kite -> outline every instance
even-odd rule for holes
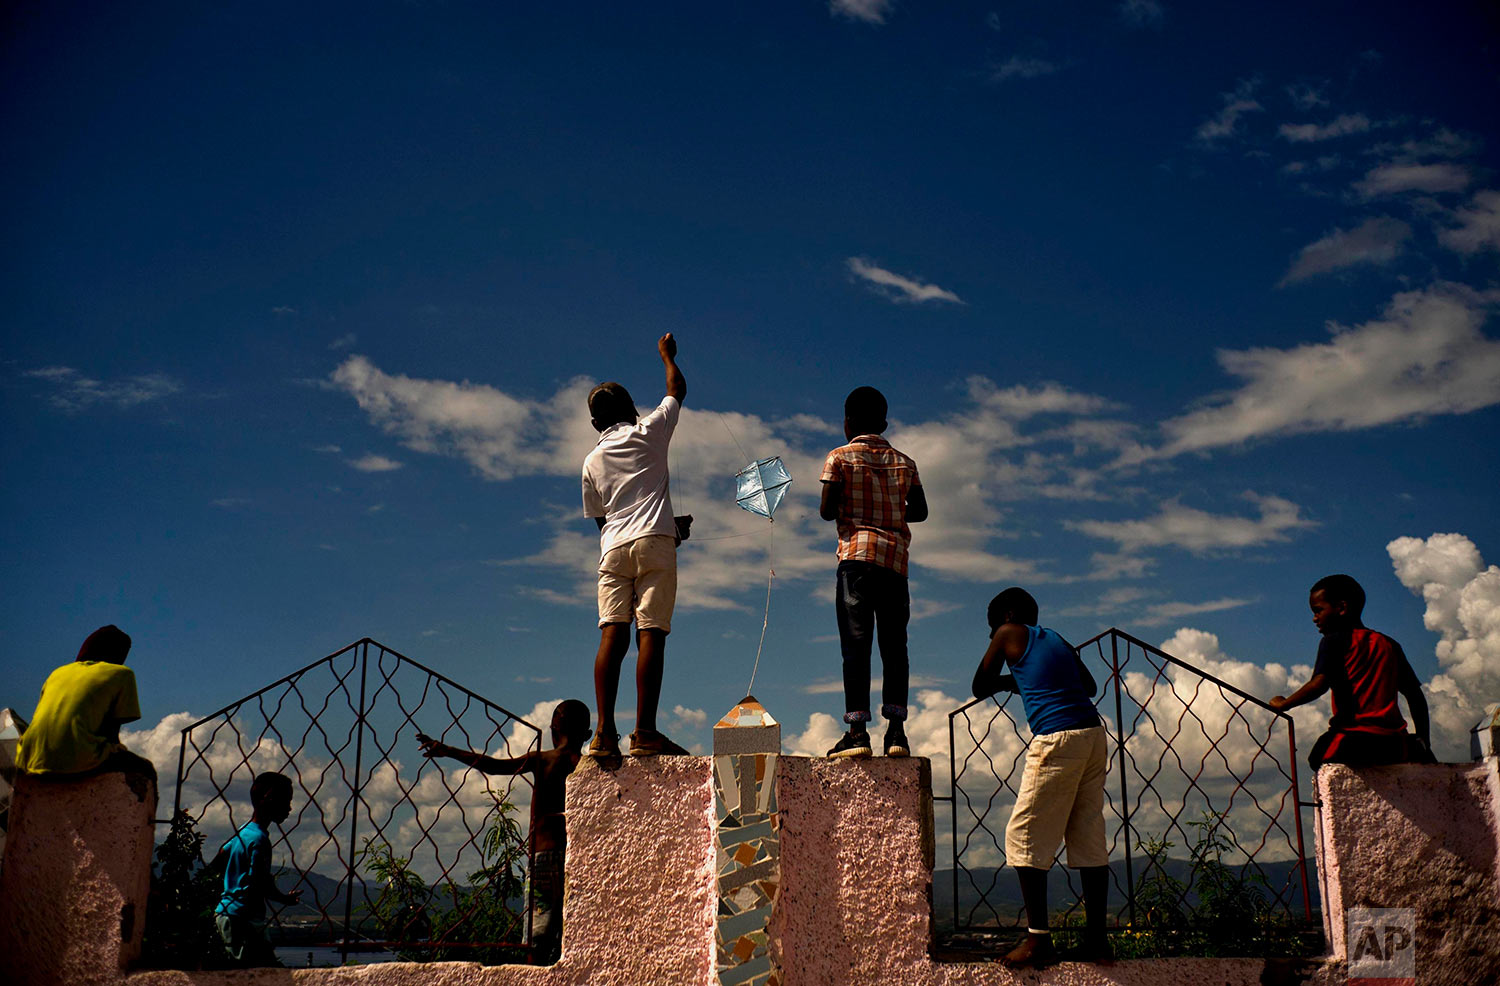
[[[784,497],[793,479],[777,455],[753,461],[736,474],[736,502],[742,509],[765,518],[774,525],[774,514]],[[771,587],[774,580],[774,566],[769,566],[765,615],[760,639],[747,693],[752,692],[768,624]],[[772,549],[768,543],[768,556]]]
[[[784,497],[793,479],[777,455],[752,462],[736,474],[737,491],[736,500],[741,508],[774,522],[774,514]]]

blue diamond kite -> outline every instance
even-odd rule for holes
[[[741,508],[774,521],[774,513],[781,503],[792,478],[778,456],[754,461],[736,474],[737,488],[736,501]]]

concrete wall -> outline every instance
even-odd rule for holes
[[[0,882],[0,981],[164,986],[274,983],[489,986],[715,986],[716,820],[711,758],[663,758],[624,761],[613,770],[587,758],[569,781],[570,856],[562,959],[550,968],[452,963],[374,965],[339,969],[121,973],[139,945],[140,921],[121,914],[143,915],[155,791],[134,791],[120,774],[66,783],[23,782]],[[922,759],[825,760],[782,756],[777,761],[781,882],[770,923],[772,955],[784,986],[891,983],[907,986],[979,986],[1017,982],[1101,986],[1164,984],[1344,983],[1342,921],[1329,928],[1336,957],[1324,963],[1191,959],[1122,961],[1106,967],[1066,962],[1044,972],[1014,976],[995,963],[937,963],[929,955],[934,834],[929,765]],[[1414,907],[1418,916],[1418,982],[1465,984],[1495,982],[1500,968],[1500,779],[1493,758],[1484,764],[1325,770],[1317,779],[1322,808],[1319,847],[1330,918],[1351,906]]]
[[[1345,960],[1347,933],[1344,921],[1347,908],[1410,908],[1415,910],[1417,981],[1455,984],[1500,982],[1500,770],[1500,760],[1490,757],[1480,763],[1353,768],[1327,764],[1317,775],[1316,786],[1320,808],[1317,834],[1319,873],[1324,895],[1325,930],[1334,960]]]
[[[153,846],[151,822],[158,802],[154,778],[136,774],[111,773],[76,781],[42,780],[22,774],[15,785],[0,881],[0,982],[89,984],[114,982],[140,954]]]

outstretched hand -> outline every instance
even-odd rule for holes
[[[1272,711],[1279,712],[1283,711],[1288,706],[1288,699],[1284,696],[1278,695],[1271,698],[1267,704]]]
[[[658,342],[658,351],[664,361],[674,360],[677,353],[677,343],[672,333],[668,332],[661,337]]]
[[[283,895],[285,904],[294,905],[300,902],[303,892],[303,888],[297,888]]]
[[[444,744],[423,733],[418,732],[416,737],[424,756],[428,758],[440,757],[446,755],[446,748]]]

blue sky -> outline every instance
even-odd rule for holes
[[[734,7],[439,4],[331,6],[12,8],[4,34],[7,224],[0,274],[8,307],[0,372],[4,485],[3,703],[29,715],[44,675],[106,621],[132,633],[146,728],[173,712],[206,713],[364,634],[377,638],[521,713],[566,695],[592,699],[594,527],[579,512],[577,469],[592,440],[581,398],[593,381],[618,378],[646,405],[663,389],[655,337],[675,332],[690,391],[672,462],[678,510],[696,515],[668,657],[664,726],[695,748],[745,689],[761,626],[768,561],[778,572],[757,693],[807,750],[831,737],[839,661],[832,602],[834,530],[816,519],[817,470],[852,386],[873,383],[891,398],[892,439],[918,459],[933,513],[913,539],[913,673],[931,709],[961,699],[985,640],[984,602],[1006,584],[1032,587],[1047,621],[1078,642],[1112,625],[1273,686],[1316,650],[1305,590],[1320,574],[1347,570],[1369,589],[1368,623],[1401,639],[1424,679],[1439,674],[1452,756],[1460,725],[1500,691],[1500,537],[1495,508],[1500,388],[1495,20],[1477,5],[1080,3],[928,4],[852,0]],[[731,504],[738,440],[749,455],[783,455],[796,480],[774,530]]]

